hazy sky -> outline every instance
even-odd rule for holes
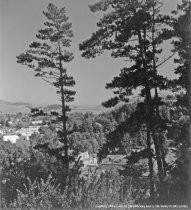
[[[56,94],[54,88],[47,84],[39,78],[35,78],[33,72],[26,67],[16,63],[16,56],[27,50],[30,43],[35,40],[35,36],[38,30],[43,28],[44,16],[42,12],[45,10],[49,2],[51,2],[60,7],[65,7],[70,21],[73,25],[74,36],[71,50],[74,54],[75,58],[69,65],[68,72],[73,75],[76,82],[75,90],[77,91],[75,98],[75,104],[87,105],[98,104],[112,96],[112,92],[105,89],[105,84],[110,81],[114,76],[118,75],[120,70],[124,65],[124,61],[111,58],[107,53],[95,59],[88,60],[81,57],[81,53],[79,50],[79,43],[89,38],[92,32],[96,31],[96,23],[102,13],[91,13],[88,6],[97,0],[0,0],[0,99],[11,101],[19,101],[35,103],[57,103],[58,96]],[[175,9],[176,5],[181,0],[164,0],[163,12],[167,13],[171,10]],[[167,75],[171,77],[173,76],[173,69],[174,67],[172,61],[169,61],[162,70]]]

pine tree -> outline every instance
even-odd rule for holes
[[[45,28],[39,30],[36,36],[38,40],[37,42],[34,42],[29,45],[29,50],[17,56],[17,62],[27,66],[35,72],[35,76],[41,78],[55,87],[59,96],[61,103],[62,110],[60,115],[58,118],[60,129],[58,132],[59,141],[65,146],[57,151],[61,154],[64,149],[64,158],[63,162],[65,163],[66,171],[67,175],[69,168],[68,143],[67,118],[67,113],[70,109],[67,103],[74,100],[75,91],[68,88],[73,87],[75,84],[73,77],[68,75],[65,64],[73,60],[73,55],[74,54],[65,49],[70,48],[73,35],[72,28],[71,30],[72,24],[68,22],[68,18],[66,15],[66,11],[64,7],[60,9],[51,3],[50,3],[47,8],[43,13],[47,20],[44,24]]]
[[[106,89],[113,89],[116,96],[103,103],[104,106],[108,107],[115,106],[119,101],[128,102],[129,96],[133,94],[133,90],[137,89],[141,90],[140,95],[144,97],[144,103],[142,107],[142,113],[145,113],[144,118],[141,119],[141,123],[145,123],[147,128],[147,140],[148,158],[150,173],[150,183],[151,195],[154,195],[154,184],[152,178],[153,174],[153,170],[151,148],[151,134],[154,142],[159,172],[159,180],[162,182],[164,171],[162,164],[161,151],[161,146],[158,137],[156,133],[164,122],[159,115],[159,106],[163,104],[158,95],[158,89],[164,89],[168,88],[166,78],[158,73],[158,67],[160,66],[173,56],[172,55],[162,61],[159,60],[159,55],[162,51],[159,47],[164,41],[170,39],[173,34],[171,27],[172,23],[171,18],[160,14],[161,3],[157,0],[147,0],[143,1],[137,0],[131,0],[127,1],[123,0],[118,1],[112,0],[102,0],[89,7],[93,12],[100,11],[108,11],[108,13],[103,16],[97,24],[98,28],[97,32],[92,34],[91,38],[80,45],[80,50],[82,50],[82,56],[86,58],[93,58],[101,54],[106,50],[111,50],[111,56],[115,58],[124,58],[132,64],[130,67],[124,67],[119,75],[106,85]],[[151,94],[151,90],[155,90],[155,97],[153,98]]]
[[[174,145],[178,152],[177,158],[175,162],[171,168],[170,173],[172,177],[171,182],[171,188],[168,199],[173,201],[174,203],[178,202],[191,206],[190,198],[191,196],[191,192],[189,187],[191,183],[189,167],[191,159],[190,158],[190,151],[191,142],[190,138],[191,134],[191,123],[190,119],[191,113],[191,96],[190,98],[191,90],[191,82],[190,78],[191,70],[190,72],[191,62],[190,58],[191,52],[191,39],[190,41],[191,33],[191,2],[188,0],[182,0],[181,4],[177,5],[177,9],[173,12],[175,16],[174,21],[174,27],[175,33],[177,40],[173,41],[174,47],[173,51],[178,52],[178,58],[174,59],[174,62],[178,64],[175,70],[175,72],[179,77],[172,82],[174,91],[180,90],[183,91],[179,96],[177,93],[176,111],[174,114],[176,117],[181,111],[179,110],[184,110],[182,116],[178,118],[174,117],[172,125],[172,128],[178,125],[179,129],[179,134],[175,138]]]
[[[189,97],[191,93],[190,86],[190,57],[191,43],[190,39],[191,33],[191,27],[190,23],[191,13],[191,2],[187,0],[183,0],[182,4],[177,6],[177,10],[173,11],[174,15],[175,13],[179,17],[175,18],[174,25],[175,35],[179,39],[173,42],[174,46],[174,51],[176,52],[177,50],[179,57],[180,58],[173,60],[180,65],[175,69],[175,73],[179,75],[179,78],[174,80],[174,84],[176,88],[183,88],[186,92],[183,103],[182,105],[186,106],[189,110],[190,115],[191,114],[190,101],[190,97]]]

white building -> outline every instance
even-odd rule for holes
[[[3,136],[4,132],[1,128],[0,130],[0,134],[2,134]]]
[[[39,128],[42,126],[30,126],[27,128],[22,128],[15,133],[22,135],[20,136],[22,136],[26,138],[26,140],[29,140],[29,137],[34,133],[39,133]]]
[[[88,153],[88,151],[81,153],[78,155],[78,159],[80,156],[80,160],[84,160],[89,158],[90,157]]]
[[[43,121],[44,120],[36,120],[38,121],[33,121],[31,122],[33,126],[34,125],[42,125]]]
[[[19,136],[17,135],[7,135],[3,136],[3,141],[10,141],[12,143],[16,143],[16,142],[19,138]]]
[[[82,167],[85,168],[89,165],[97,165],[97,159],[94,155],[94,157],[89,155],[88,151],[82,153],[80,153],[77,158],[77,160],[80,156],[80,159],[83,163],[84,166]]]

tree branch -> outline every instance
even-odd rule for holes
[[[172,55],[167,58],[162,62],[155,67],[157,68],[162,65],[176,54],[176,53],[175,51]]]

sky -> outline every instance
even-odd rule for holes
[[[81,53],[79,50],[79,43],[89,38],[92,33],[96,31],[96,23],[102,15],[101,11],[97,13],[92,13],[89,9],[88,5],[97,1],[95,0],[0,0],[0,100],[4,100],[14,102],[28,102],[36,104],[49,104],[58,103],[58,96],[54,87],[46,83],[39,78],[34,77],[33,72],[25,66],[16,63],[16,57],[27,50],[30,43],[36,40],[35,37],[39,29],[43,28],[43,24],[46,20],[43,14],[43,10],[46,10],[47,5],[51,2],[60,7],[66,7],[67,14],[72,25],[74,36],[71,48],[75,58],[68,66],[68,73],[74,76],[76,83],[75,87],[76,93],[74,105],[97,105],[113,96],[112,91],[106,90],[105,85],[112,80],[113,77],[118,75],[121,68],[125,66],[126,62],[122,59],[115,59],[110,57],[109,52],[94,59],[86,59],[81,57]],[[164,4],[162,11],[167,14],[172,10],[176,8],[176,4],[182,2],[179,0],[163,0]],[[172,59],[164,65],[161,71],[169,77],[174,77],[173,71],[174,67]],[[169,47],[165,48],[168,54]]]

